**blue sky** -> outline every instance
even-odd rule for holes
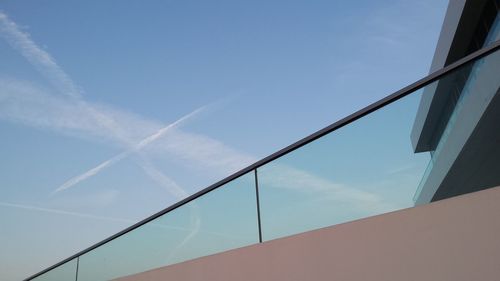
[[[3,1],[0,5],[0,153],[0,270],[3,280],[17,280],[54,263],[197,191],[271,153],[427,75],[447,4],[445,0],[341,1],[33,1]]]

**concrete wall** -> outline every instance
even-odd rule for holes
[[[461,281],[500,280],[500,187],[490,189],[395,212],[292,236],[189,261],[174,265],[119,279],[123,281],[157,280],[196,281],[208,280],[221,281],[255,281],[264,280],[287,281],[324,280],[358,281],[365,280],[397,281],[406,280],[446,280]]]

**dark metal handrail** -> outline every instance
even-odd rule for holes
[[[137,223],[95,244],[53,265],[25,279],[25,281],[30,280],[50,271],[117,238],[159,217],[215,189],[282,156],[291,152],[321,137],[353,122],[391,103],[396,101],[437,80],[449,73],[470,62],[481,58],[500,49],[500,40],[491,45],[481,49],[441,69],[436,71],[421,79],[356,112],[304,138],[280,150],[225,178],[160,211]],[[259,241],[263,238],[259,237]]]

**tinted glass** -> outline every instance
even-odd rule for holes
[[[72,281],[76,280],[77,260],[78,259],[74,259],[52,270],[33,279],[31,280],[38,281]]]
[[[410,95],[314,141],[258,169],[263,239],[267,240],[315,229],[412,206],[414,193],[429,161],[429,153],[414,154],[410,138],[410,134],[419,103],[421,90]]]
[[[433,137],[436,143],[432,151],[432,160],[415,196],[415,203],[423,204],[500,185],[500,177],[498,161],[500,154],[498,147],[498,139],[500,139],[500,81],[499,77],[500,69],[500,52],[496,51],[447,75],[438,81],[440,85],[434,95],[450,95],[449,111],[448,118],[441,118],[442,133]]]
[[[78,281],[92,281],[107,280],[140,272],[235,248],[240,247],[258,242],[257,218],[254,173],[252,172],[238,178],[227,184],[140,227],[80,257],[79,276]]]
[[[500,185],[497,161],[500,157],[497,141],[500,137],[500,78],[500,52],[496,51],[476,61],[470,62],[443,76],[438,80],[418,90],[265,165],[258,169],[263,240],[272,239],[375,215],[451,197]]]

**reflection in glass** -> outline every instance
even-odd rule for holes
[[[412,198],[429,161],[429,153],[414,154],[410,138],[410,133],[416,113],[421,93],[418,91],[306,145],[259,168],[258,173],[263,240],[268,240],[404,208],[413,206]]]
[[[76,258],[51,270],[31,280],[36,281],[71,281],[76,280],[77,260]]]
[[[223,186],[196,199],[84,255],[80,257],[78,281],[92,281],[107,280],[132,274],[235,248],[258,243],[257,216],[254,175],[253,171],[240,177]]]
[[[438,111],[440,115],[436,114],[436,110],[426,115],[427,123],[439,123],[438,130],[419,134],[420,138],[433,144],[427,148],[432,154],[432,163],[427,170],[415,195],[415,203],[419,205],[497,186],[500,184],[497,161],[500,156],[497,139],[500,139],[500,124],[499,120],[500,112],[500,80],[498,75],[500,63],[500,52],[496,51],[484,57],[468,64],[438,80],[439,85],[434,91],[429,92],[435,100],[439,97],[448,97],[448,102],[441,106],[444,110]]]
[[[496,164],[500,156],[497,141],[500,137],[499,119],[500,105],[498,70],[500,63],[500,52],[496,51],[474,62],[469,63],[447,74],[436,81],[351,123],[258,168],[256,172],[259,186],[260,217],[263,241],[269,240],[405,208],[424,203],[499,185],[500,178]],[[259,242],[255,175],[252,171],[80,257],[78,281],[108,280]],[[71,280],[75,272],[75,261],[73,260],[33,280]],[[422,124],[432,127],[424,132]]]

